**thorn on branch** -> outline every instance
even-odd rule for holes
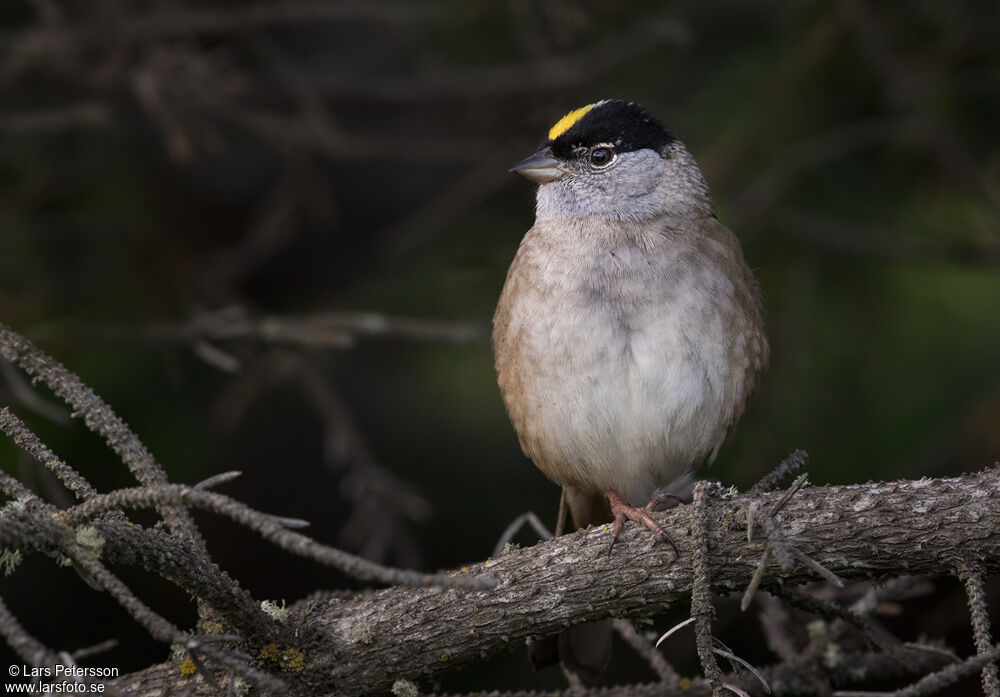
[[[211,489],[242,476],[242,471],[230,471],[217,474],[207,478],[194,485],[194,488],[204,490]]]
[[[695,621],[695,617],[689,617],[689,618],[680,622],[660,636],[655,645],[657,647],[673,634],[689,624]]]
[[[755,572],[742,597],[740,606],[742,612],[747,609],[761,583],[768,564],[772,556],[776,559],[783,570],[790,571],[794,568],[794,562],[796,558],[823,578],[837,587],[843,587],[843,582],[835,574],[791,544],[781,528],[776,516],[798,491],[807,483],[808,473],[800,474],[769,511],[764,511],[757,501],[750,502],[747,511],[747,538],[750,542],[757,527],[763,531],[768,543],[762,553]],[[779,481],[792,471],[800,468],[807,457],[803,451],[795,451],[792,455],[777,467],[775,472],[781,470],[781,477],[773,478],[769,475],[751,489],[751,493],[758,489],[765,480]]]
[[[81,661],[86,659],[115,649],[119,643],[117,639],[110,639],[91,646],[76,650],[71,655],[74,660]]]

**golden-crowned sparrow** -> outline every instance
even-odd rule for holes
[[[641,106],[621,100],[603,100],[570,112],[553,126],[542,149],[510,170],[538,183],[536,221],[523,239],[510,268],[494,318],[495,361],[502,396],[524,452],[563,492],[558,534],[613,519],[612,546],[627,518],[639,522],[665,538],[666,534],[649,515],[652,495],[714,458],[756,388],[769,351],[761,317],[759,293],[736,236],[717,219],[706,181],[689,151]]]

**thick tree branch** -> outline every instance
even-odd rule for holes
[[[659,515],[659,521],[673,531],[682,555],[677,559],[645,531],[630,526],[611,557],[607,556],[607,527],[578,532],[463,569],[462,575],[488,574],[500,582],[494,591],[393,587],[348,598],[323,596],[302,601],[292,609],[290,622],[298,629],[305,668],[289,685],[293,692],[357,695],[387,691],[398,678],[412,680],[523,645],[525,639],[553,634],[574,623],[610,616],[647,615],[678,602],[687,602],[692,590],[693,519],[690,505]],[[904,574],[949,575],[962,564],[977,563],[987,575],[1000,569],[1000,468],[955,478],[802,489],[785,507],[778,518],[791,542],[844,579],[876,579]],[[764,545],[745,541],[746,511],[752,499],[767,507],[783,495],[779,492],[754,497],[740,496],[717,502],[709,528],[713,592],[724,594],[741,590],[751,578]],[[815,573],[801,564],[788,573],[773,564],[766,571],[762,587],[816,580]],[[146,695],[165,665],[122,678],[121,686],[137,695]]]

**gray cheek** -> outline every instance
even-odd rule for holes
[[[605,172],[580,174],[561,181],[542,185],[538,191],[536,214],[538,218],[565,217],[591,217],[613,219],[645,219],[655,215],[660,207],[656,189],[663,174],[663,165],[658,155],[649,150],[623,154],[622,161],[615,167]]]

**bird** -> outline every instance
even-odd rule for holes
[[[713,461],[756,390],[769,358],[760,291],[735,234],[719,221],[705,177],[687,148],[645,108],[623,99],[604,99],[570,111],[551,127],[539,150],[509,170],[538,184],[534,223],[522,239],[507,274],[493,320],[492,342],[500,394],[523,451],[550,480],[562,487],[556,535],[611,521],[610,554],[627,520],[644,525],[659,539],[673,540],[649,514],[671,496],[670,487],[691,477],[701,464]],[[598,644],[591,652],[578,651],[577,672],[599,674],[610,655],[610,632],[590,625],[581,625],[577,644]],[[574,634],[564,631],[559,648],[560,661],[566,659]]]

